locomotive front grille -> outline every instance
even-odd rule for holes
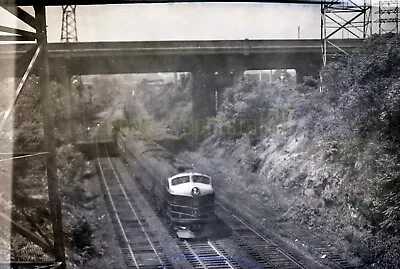
[[[209,215],[214,213],[215,203],[215,198],[214,194],[210,194],[198,197],[175,196],[171,196],[168,202],[168,206],[171,217],[176,218],[194,218],[199,219],[208,218]]]
[[[171,212],[176,213],[182,214],[187,216],[196,217],[202,217],[200,216],[211,214],[209,213],[214,212],[214,205],[208,205],[201,207],[192,207],[180,206],[171,204],[170,207],[169,206]]]
[[[195,207],[200,205],[210,203],[214,203],[215,201],[215,197],[214,193],[209,194],[200,196],[192,197],[175,195],[171,195],[169,200],[173,203],[179,205],[183,205]]]

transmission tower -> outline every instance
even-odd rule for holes
[[[61,41],[67,43],[78,42],[77,30],[76,19],[76,5],[63,5],[62,8],[62,13],[63,11],[62,18]],[[72,80],[74,85],[75,85],[80,95],[82,94],[83,86],[83,84],[80,76],[75,76]]]
[[[339,51],[345,54],[347,54],[345,50],[341,48],[338,44],[335,44],[334,39],[364,39],[372,34],[372,9],[371,0],[356,1],[348,0],[343,1],[335,0],[326,0],[321,3],[321,35],[323,58],[323,63],[325,66],[327,59],[327,51],[329,47],[334,47]]]
[[[398,33],[399,33],[399,1],[397,0],[379,0],[378,17],[379,30],[379,34],[383,34],[391,32]]]
[[[76,21],[76,5],[63,5],[62,8],[62,21],[61,38],[61,42],[71,43],[72,42],[78,42],[77,30]],[[73,80],[77,84],[77,88],[80,94],[83,88],[82,87],[82,82],[80,76],[76,76]]]
[[[62,13],[63,11],[62,18],[61,40],[63,42],[76,42],[78,41],[76,24],[76,5],[63,5],[62,8]]]
[[[75,118],[72,111],[73,104],[72,89],[76,89],[82,102],[83,102],[83,98],[82,98],[84,87],[81,76],[77,75],[72,77],[71,70],[71,66],[67,63],[66,74],[68,79],[67,82],[68,95],[67,98],[67,112],[69,120],[69,131],[71,135],[72,141],[75,141],[76,136],[75,125]],[[61,37],[61,41],[67,43],[74,43],[78,42],[77,28],[76,19],[76,5],[62,5],[62,20]],[[85,112],[87,108],[85,103]]]

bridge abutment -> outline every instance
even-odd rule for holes
[[[193,117],[192,126],[192,135],[195,140],[199,140],[207,135],[207,127],[210,118],[216,116],[218,108],[223,103],[223,93],[225,88],[233,86],[235,78],[240,72],[243,74],[244,71],[239,71],[236,72],[224,70],[219,70],[213,71],[203,69],[192,72],[192,113]]]
[[[216,111],[215,110],[215,96],[216,86],[214,82],[214,74],[208,73],[205,71],[200,70],[196,72],[192,72],[192,97],[193,107],[192,113],[194,119],[201,119],[209,117],[215,116]]]
[[[71,82],[72,76],[68,64],[63,64],[65,65],[61,65],[59,70],[58,71],[58,76],[60,79],[63,88],[62,93],[63,98],[65,101],[64,111],[66,128],[67,132],[68,140],[73,143],[76,143],[76,131],[75,131],[72,112],[73,111],[72,84],[72,80]]]
[[[311,55],[308,55],[310,56],[300,59],[297,60],[294,65],[294,69],[296,70],[296,79],[299,84],[303,82],[304,75],[305,76],[311,76],[316,79],[319,79],[319,73],[322,66],[322,58]]]

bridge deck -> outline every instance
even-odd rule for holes
[[[255,69],[302,68],[307,71],[322,65],[322,44],[320,39],[311,39],[277,40],[210,40],[188,41],[146,41],[124,42],[49,43],[50,72],[54,75],[63,74],[62,67],[68,65],[72,73],[77,75],[96,74],[139,73],[166,72],[190,72],[200,70],[227,71]],[[11,66],[22,55],[31,48],[33,44],[0,44],[0,66],[6,67]],[[356,39],[342,39],[331,41],[346,51],[350,51],[360,46],[364,40]],[[18,70],[3,68],[0,72],[6,75],[17,76],[23,74],[24,69]],[[339,49],[329,45],[327,53],[332,55],[341,53]],[[19,67],[25,65],[20,63]]]
[[[244,53],[262,53],[285,52],[302,52],[307,51],[311,52],[320,51],[322,43],[320,39],[298,39],[254,40],[245,40],[210,40],[188,41],[146,41],[124,42],[90,42],[68,43],[49,43],[49,49],[50,57],[79,57],[99,55],[116,55],[125,54],[148,55],[179,54],[177,55],[192,54],[199,54]],[[0,58],[17,57],[31,48],[32,44],[0,44]],[[339,39],[330,41],[345,49],[352,49],[361,45],[364,40],[358,39]],[[330,50],[339,51],[335,48],[331,47]]]

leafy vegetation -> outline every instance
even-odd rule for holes
[[[364,264],[372,264],[377,268],[399,268],[400,257],[398,248],[400,224],[400,36],[392,34],[370,37],[357,52],[324,66],[321,71],[322,82],[307,76],[303,78],[303,83],[292,90],[286,84],[266,84],[243,80],[232,88],[225,90],[223,103],[217,117],[224,119],[216,122],[210,137],[205,142],[202,150],[208,154],[230,159],[258,178],[250,177],[248,192],[257,192],[261,196],[269,195],[268,199],[279,197],[276,201],[287,206],[287,214],[298,221],[334,234],[348,243],[349,250],[356,254]],[[259,118],[264,117],[252,128],[242,128],[240,132],[228,132],[229,128],[236,130],[241,126],[248,127],[240,119]]]
[[[86,266],[94,261],[101,260],[107,247],[106,238],[113,236],[108,227],[107,218],[103,218],[106,213],[105,207],[101,205],[100,189],[92,188],[91,192],[87,192],[86,180],[92,181],[97,180],[84,178],[84,170],[88,168],[84,157],[68,140],[66,126],[66,103],[64,89],[61,84],[51,81],[50,88],[53,99],[53,117],[55,124],[55,132],[57,160],[57,173],[61,191],[67,248],[68,262],[68,267],[75,268],[98,268],[94,264]],[[21,154],[28,153],[44,153],[41,155],[13,160],[13,203],[12,210],[14,220],[34,231],[36,224],[47,236],[52,234],[47,205],[48,200],[47,195],[46,160],[43,145],[43,131],[42,106],[40,100],[40,94],[39,81],[37,77],[31,76],[24,87],[14,110],[14,152]],[[75,113],[82,113],[86,111],[87,120],[93,120],[95,114],[105,110],[111,103],[113,99],[112,93],[119,84],[107,79],[101,79],[94,77],[91,82],[93,92],[90,96],[87,86],[81,97],[73,86],[73,96]],[[40,248],[28,242],[21,236],[17,234],[11,234],[11,259],[16,260],[34,260],[49,259]],[[76,122],[83,124],[84,118],[75,114]],[[101,225],[107,230],[97,229]],[[5,196],[0,192],[1,197]]]
[[[335,63],[327,66],[322,70],[324,84],[332,105],[336,107],[334,122],[334,126],[342,125],[342,129],[335,132],[343,140],[345,134],[358,139],[363,144],[370,142],[376,143],[375,161],[371,162],[374,172],[371,179],[377,186],[371,206],[372,213],[369,215],[372,225],[378,225],[380,230],[394,235],[399,233],[400,229],[399,223],[400,217],[400,167],[399,163],[400,129],[400,82],[399,78],[400,66],[400,35],[388,34],[381,36],[375,36],[369,39],[355,54],[339,63]]]
[[[191,101],[191,75],[187,73],[188,74],[181,74],[180,77],[179,82],[175,83],[171,82],[166,83],[160,82],[151,84],[143,80],[138,84],[136,89],[138,102],[143,103],[143,108],[149,112],[150,125],[160,121],[166,128],[169,134],[178,137],[185,137],[187,125],[191,123],[192,108]],[[140,111],[135,116],[140,118],[133,119],[141,121],[145,115],[141,115]],[[138,107],[135,108],[129,105],[125,107],[131,110],[138,109]]]
[[[362,263],[372,265],[376,268],[400,268],[399,244],[400,214],[400,35],[374,36],[367,40],[359,50],[325,66],[321,71],[322,81],[304,76],[302,84],[293,89],[285,83],[264,83],[243,79],[223,93],[224,100],[216,117],[208,122],[209,137],[205,140],[199,151],[208,161],[217,163],[220,171],[227,167],[236,173],[228,184],[237,184],[248,193],[255,194],[268,201],[274,201],[286,207],[288,216],[316,230],[333,234],[348,250],[358,256]],[[184,110],[176,107],[189,108],[190,92],[179,94],[176,87],[168,85],[143,98],[147,111],[154,112],[156,120],[165,121],[165,116],[172,112],[182,115]],[[180,134],[182,120],[172,120],[169,124],[176,134]]]

